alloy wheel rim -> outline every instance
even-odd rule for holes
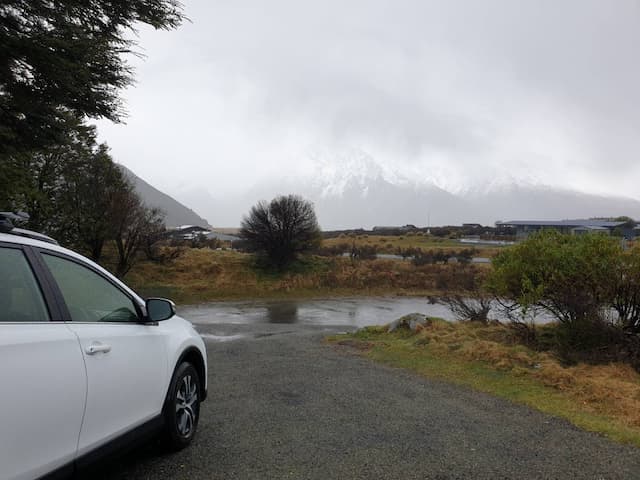
[[[196,419],[195,406],[198,398],[197,387],[196,383],[191,375],[186,375],[181,382],[176,395],[176,423],[178,432],[184,437],[188,437],[192,432],[194,428]]]

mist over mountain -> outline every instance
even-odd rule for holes
[[[122,165],[119,165],[125,174],[133,183],[136,191],[143,201],[147,206],[159,208],[166,214],[165,219],[165,223],[167,227],[174,227],[184,225],[196,225],[208,228],[210,223],[192,210],[168,195],[152,186],[133,173],[132,171]]]
[[[493,212],[493,220],[550,220],[573,219],[600,217],[615,217],[625,215],[635,218],[640,218],[640,201],[630,198],[611,196],[603,196],[568,190],[557,189],[541,186],[523,186],[514,185],[481,195],[473,195],[465,196],[465,200],[473,207],[481,223],[487,223]]]
[[[238,226],[242,217],[258,200],[269,200],[279,194],[297,193],[314,202],[321,227],[327,230],[353,228],[371,228],[375,226],[413,224],[417,226],[456,225],[463,223],[479,223],[492,226],[498,220],[553,220],[627,215],[636,218],[640,218],[640,202],[634,199],[598,196],[577,192],[538,187],[518,187],[487,193],[482,196],[455,195],[435,187],[421,187],[399,186],[381,181],[368,184],[366,190],[347,189],[340,195],[324,195],[310,186],[294,185],[267,185],[240,196],[216,199],[212,197],[210,202],[211,208],[202,210],[216,226]]]
[[[239,226],[242,217],[259,200],[269,200],[277,195],[295,193],[314,202],[319,222],[323,229],[366,228],[382,225],[456,225],[467,222],[491,225],[500,220],[544,220],[616,216],[625,215],[640,219],[640,201],[623,197],[603,196],[522,182],[496,182],[491,185],[454,193],[439,187],[428,179],[404,177],[394,172],[382,168],[367,158],[358,158],[340,165],[320,164],[313,173],[305,177],[287,178],[261,183],[238,195],[217,197],[206,191],[183,192],[181,198],[201,210],[215,226]]]
[[[598,195],[540,185],[529,180],[512,178],[507,176],[463,190],[452,192],[438,186],[434,180],[417,176],[412,178],[380,165],[367,155],[357,153],[334,161],[318,160],[313,170],[307,175],[285,177],[256,184],[235,195],[220,195],[203,188],[184,189],[168,195],[153,187],[126,168],[122,167],[133,181],[139,194],[148,205],[159,207],[167,213],[166,222],[168,226],[191,224],[207,227],[211,224],[218,227],[238,227],[250,208],[261,200],[270,200],[278,195],[298,194],[314,203],[320,225],[325,230],[395,226],[410,224],[418,226],[458,225],[462,223],[479,223],[492,226],[496,221],[521,220],[556,220],[574,218],[629,216],[640,219],[640,201],[630,198]],[[188,207],[196,208],[207,220]]]

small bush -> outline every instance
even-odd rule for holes
[[[559,348],[564,351],[581,350],[599,347],[603,335],[609,335],[609,323],[603,314],[608,309],[615,306],[616,291],[630,282],[630,277],[620,273],[626,264],[619,242],[603,235],[564,235],[554,230],[539,232],[511,249],[501,251],[493,260],[493,267],[488,280],[488,287],[494,295],[515,306],[524,314],[531,309],[539,309],[556,318],[562,326],[557,337]]]
[[[467,297],[457,294],[453,295],[441,297],[437,299],[438,303],[446,305],[459,320],[474,321],[476,322],[487,323],[489,314],[493,303],[492,297],[481,295],[477,295],[473,297]]]

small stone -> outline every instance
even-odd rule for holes
[[[389,333],[393,332],[399,328],[407,328],[414,332],[418,330],[419,326],[423,326],[427,324],[429,320],[425,315],[418,313],[412,313],[395,320],[389,324],[387,331]]]

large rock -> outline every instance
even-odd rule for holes
[[[407,328],[414,332],[418,331],[418,328],[424,326],[429,323],[429,319],[425,315],[418,313],[412,313],[402,317],[391,322],[388,327],[387,332],[390,333],[400,328]]]

